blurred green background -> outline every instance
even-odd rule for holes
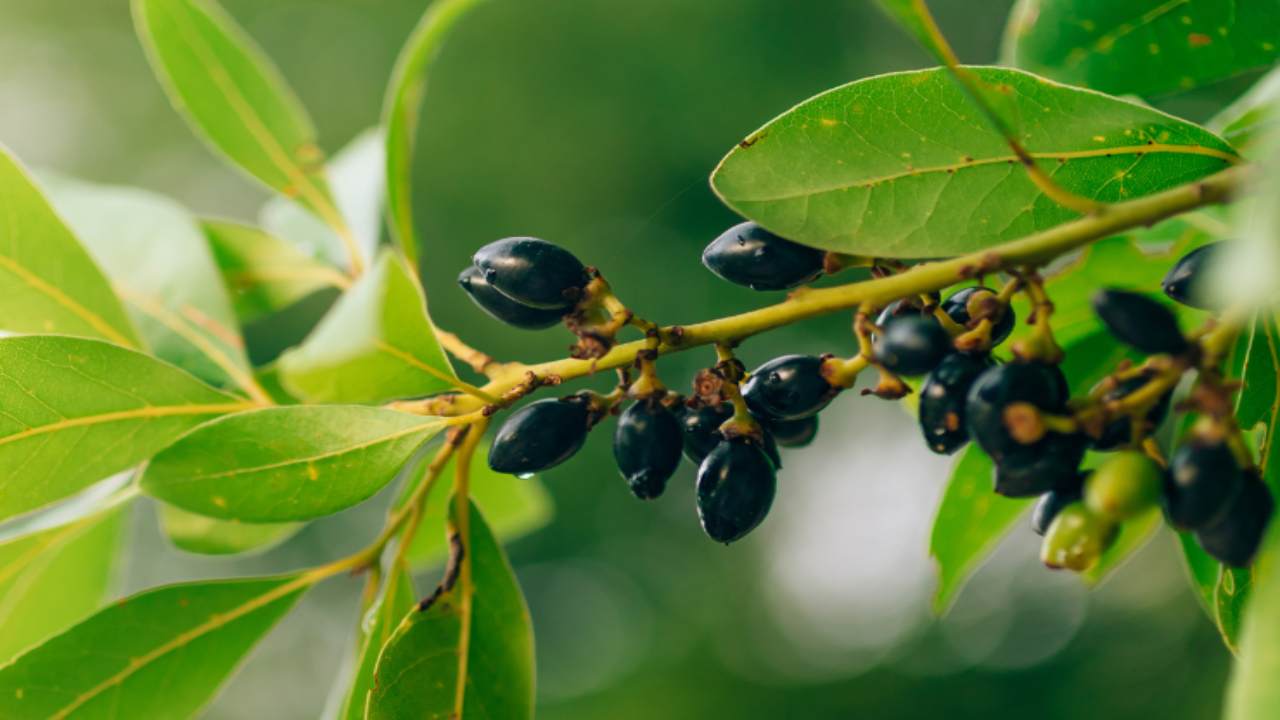
[[[1075,578],[1047,572],[1036,564],[1036,539],[1024,528],[1008,540],[940,622],[926,610],[934,579],[926,551],[930,521],[948,463],[925,452],[910,417],[895,406],[849,393],[823,415],[823,432],[814,447],[787,454],[775,508],[762,529],[729,549],[709,542],[698,530],[687,464],[662,500],[643,505],[630,497],[612,465],[606,425],[579,456],[545,478],[558,506],[552,525],[508,547],[532,608],[538,645],[540,718],[1045,718],[1215,718],[1229,659],[1186,586],[1171,537],[1162,535],[1105,587],[1087,594]],[[697,262],[702,247],[734,219],[710,194],[705,177],[732,144],[777,113],[823,89],[868,75],[932,64],[868,2],[856,0],[494,0],[465,20],[441,57],[429,91],[417,157],[415,198],[425,242],[424,269],[434,319],[499,358],[548,359],[564,354],[569,335],[506,330],[473,307],[452,281],[476,247],[504,235],[533,233],[565,245],[602,270],[633,309],[664,322],[688,322],[748,309],[777,299],[718,282]],[[267,195],[209,154],[168,106],[134,39],[126,0],[0,0],[0,139],[28,163],[103,182],[134,184],[167,193],[201,213],[253,220]],[[419,0],[224,0],[224,5],[272,55],[311,111],[330,153],[377,121],[385,80],[398,49],[425,5]],[[310,718],[320,716],[349,649],[360,582],[349,578],[321,586],[264,644],[208,711],[212,718]],[[363,544],[381,518],[381,500],[316,524],[281,548],[254,559],[216,560],[178,553],[164,543],[149,512],[139,511],[123,591],[177,579],[280,570],[319,561]],[[993,63],[1009,1],[936,0],[932,5],[963,59]],[[847,317],[833,317],[752,340],[742,351],[750,365],[784,352],[853,352]],[[667,384],[682,389],[711,353],[690,352],[663,361]],[[278,324],[249,329],[261,356],[283,335]],[[1171,106],[1198,119],[1212,111],[1212,99],[1194,98]]]

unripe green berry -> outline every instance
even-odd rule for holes
[[[1161,470],[1154,461],[1142,453],[1134,451],[1123,451],[1110,456],[1086,480],[1084,501],[1093,513],[1117,522],[1132,518],[1153,507],[1159,502],[1163,486]]]
[[[1088,570],[1098,561],[1102,554],[1114,541],[1119,527],[1111,521],[1090,511],[1082,501],[1067,506],[1060,511],[1048,529],[1041,547],[1041,561],[1048,567],[1058,569],[1064,568],[1080,572]]]

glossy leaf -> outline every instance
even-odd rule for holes
[[[375,266],[336,302],[322,321],[300,346],[281,356],[280,369],[283,385],[295,395],[316,402],[378,403],[401,398],[433,394],[456,387],[457,381],[428,316],[425,298],[415,276],[395,253],[386,251]]]
[[[338,720],[364,720],[366,699],[374,684],[374,670],[378,656],[402,620],[412,612],[418,600],[414,591],[412,578],[408,572],[402,571],[389,575],[384,583],[376,604],[366,612],[352,684],[337,716]]]
[[[993,492],[993,462],[975,445],[970,445],[963,451],[953,469],[935,518],[930,540],[930,554],[938,565],[939,583],[934,598],[934,611],[941,614],[949,607],[957,592],[1018,520],[1032,505],[1032,500],[1007,498]]]
[[[105,600],[114,579],[116,559],[122,540],[122,509],[118,508],[62,527],[50,529],[0,544],[0,664],[7,662],[21,652],[89,615]]]
[[[148,356],[100,341],[62,336],[19,336],[0,339],[0,406],[0,519],[46,505],[143,461],[193,427],[213,417],[247,408],[250,403],[207,387],[188,374]]]
[[[236,315],[244,322],[255,320],[289,306],[314,292],[326,288],[346,289],[351,283],[344,273],[305,254],[295,246],[257,228],[232,222],[207,220],[202,225],[226,287],[231,295]]]
[[[729,207],[785,237],[822,249],[882,257],[943,257],[977,251],[1079,217],[1045,197],[1015,161],[1003,138],[987,124],[943,68],[876,76],[830,90],[804,102],[753,133],[727,155],[711,177],[714,190]],[[1238,159],[1226,143],[1204,129],[1137,104],[1058,84],[1018,71],[995,68],[969,68],[981,81],[1004,90],[1017,110],[1021,143],[1057,184],[1072,193],[1103,202],[1125,200],[1176,186],[1226,167]]]
[[[1276,62],[1280,57],[1280,1],[1276,0],[1063,0],[1021,0],[1013,10],[1005,39],[1004,62],[1064,82],[1085,86],[1105,92],[1153,97],[1188,90]]]
[[[122,305],[102,272],[54,210],[28,173],[5,148],[0,147],[0,330],[24,333],[57,333],[103,339],[127,347],[139,347],[138,337]]]
[[[372,407],[329,405],[276,407],[234,414],[200,426],[158,454],[148,465],[141,481],[145,492],[181,508],[211,517],[249,522],[279,522],[304,520],[332,513],[365,500],[390,481],[418,447],[445,426],[443,421]]]
[[[521,478],[495,472],[487,466],[488,443],[483,441],[474,454],[470,470],[469,494],[471,499],[484,514],[494,535],[505,543],[537,530],[550,522],[554,513],[551,496],[538,478]],[[448,553],[445,529],[448,500],[453,488],[455,459],[451,459],[443,468],[435,487],[429,492],[419,530],[415,536],[406,556],[414,567],[422,567],[442,562]],[[416,482],[405,486],[402,499],[416,486]]]
[[[1201,549],[1191,532],[1179,532],[1178,536],[1189,579],[1198,599],[1212,621],[1217,625],[1217,616],[1215,596],[1221,564]]]
[[[275,578],[193,582],[148,590],[109,607],[0,668],[0,718],[172,718],[193,716],[208,702],[249,651],[292,606],[314,580],[307,575]]]
[[[159,504],[158,509],[162,530],[175,547],[188,552],[207,555],[233,555],[265,551],[286,541],[295,535],[303,526],[298,523],[266,523],[256,524],[213,518],[197,514],[166,504]]]
[[[528,610],[507,558],[474,505],[470,514],[470,538],[461,562],[470,563],[473,590],[469,597],[462,582],[442,586],[439,593],[421,604],[400,623],[376,663],[374,686],[368,698],[366,717],[370,720],[437,718],[500,718],[513,720],[533,717],[533,635]]]
[[[65,178],[45,176],[44,184],[56,208],[107,272],[154,354],[213,384],[251,387],[253,383],[239,328],[223,283],[198,225],[185,209],[165,197],[137,189],[98,185]]]
[[[1261,78],[1243,95],[1209,121],[1208,127],[1218,132],[1235,147],[1247,156],[1255,147],[1269,144],[1268,139],[1280,132],[1280,65]]]
[[[417,267],[418,245],[412,207],[412,160],[421,102],[425,91],[430,66],[455,22],[483,0],[438,0],[429,6],[403,47],[395,64],[384,102],[382,123],[386,130],[385,177],[391,233],[412,266]]]
[[[356,245],[365,266],[374,259],[380,238],[385,191],[383,134],[376,127],[359,134],[329,160],[327,171],[336,207],[356,237]],[[336,267],[349,267],[349,260],[343,241],[331,227],[286,198],[276,197],[268,201],[261,209],[259,219],[266,230],[289,243],[310,257]]]
[[[305,110],[276,68],[240,27],[212,0],[132,0],[135,27],[153,69],[174,104],[202,138],[248,174],[278,192],[301,203],[331,225],[342,224],[324,176],[323,156],[315,141],[316,133]]]

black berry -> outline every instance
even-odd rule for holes
[[[1011,436],[1004,422],[1004,411],[1010,404],[1020,402],[1029,403],[1046,412],[1055,413],[1062,411],[1069,397],[1069,391],[1065,377],[1057,366],[1040,363],[1027,363],[1015,362],[994,367],[983,372],[971,385],[965,404],[965,423],[971,437],[989,455],[998,462],[1008,453],[1015,451],[1025,455],[1022,451],[1035,446],[1022,446]]]
[[[770,509],[776,490],[775,468],[758,446],[747,438],[737,438],[720,443],[705,459],[699,469],[696,487],[697,507],[703,530],[714,540],[728,544],[742,537],[759,525]]]
[[[1030,497],[1054,490],[1072,487],[1077,483],[1078,469],[1086,448],[1084,436],[1050,433],[1034,444],[1020,446],[997,459],[994,477],[994,490],[1005,497]]]
[[[587,399],[580,395],[561,399],[547,399],[534,402],[513,413],[499,429],[489,451],[489,465],[494,471],[518,475],[543,471],[564,462],[581,448],[589,431],[592,418]]]
[[[1092,441],[1093,449],[1101,451],[1111,450],[1131,442],[1132,436],[1132,423],[1130,417],[1126,416],[1115,419],[1105,426],[1100,436]],[[1115,387],[1105,393],[1102,398],[1104,402],[1112,402],[1120,400],[1146,385],[1154,374],[1149,372],[1118,382]],[[1163,394],[1145,415],[1144,420],[1148,430],[1154,430],[1163,420],[1169,409],[1172,391]]]
[[[716,275],[730,282],[757,290],[783,290],[810,282],[822,273],[824,252],[782,238],[752,222],[744,222],[729,228],[706,247],[702,255],[702,263]]]
[[[651,499],[660,496],[679,464],[683,441],[681,425],[674,414],[656,400],[646,399],[635,403],[620,415],[614,436],[613,449],[616,462],[634,495],[641,499]]]
[[[1081,500],[1084,474],[1076,473],[1081,482],[1056,490],[1052,490],[1042,495],[1033,509],[1031,524],[1032,529],[1037,535],[1044,536],[1053,521],[1061,511],[1065,507]]]
[[[979,354],[952,353],[946,357],[926,378],[920,389],[918,415],[920,426],[929,449],[940,454],[951,454],[968,442],[969,436],[965,423],[965,409],[968,390],[975,379],[994,364],[989,355]]]
[[[940,306],[954,322],[967,328],[974,317],[972,311],[987,305],[995,309],[996,315],[992,320],[991,341],[992,346],[1000,344],[1010,335],[1016,325],[1016,315],[1011,307],[999,301],[996,293],[985,287],[975,286],[960,290],[950,296]]]
[[[895,373],[908,376],[924,374],[932,370],[953,350],[952,339],[945,329],[932,317],[907,315],[889,320],[875,341],[874,352],[876,360],[887,369]]]
[[[797,420],[772,422],[768,424],[767,430],[779,446],[790,448],[798,448],[807,446],[813,441],[817,434],[819,427],[819,418],[815,415]]]
[[[540,239],[528,237],[514,237],[495,241],[479,249],[473,257],[473,262],[488,283],[499,292],[520,303],[531,307],[545,309],[562,309],[577,302],[588,279],[584,266],[574,255],[559,246]]]
[[[705,404],[698,407],[687,408],[681,418],[684,434],[683,438],[684,454],[693,463],[700,464],[705,458],[724,438],[719,431],[720,427],[733,416],[733,407],[729,402],[718,405]]]
[[[1188,342],[1183,335],[1172,312],[1162,304],[1142,294],[1116,289],[1105,289],[1097,292],[1092,299],[1093,309],[1113,335],[1122,342],[1146,354],[1180,354],[1188,348]]]
[[[805,355],[786,355],[768,361],[755,370],[742,387],[743,396],[753,413],[773,421],[782,420],[795,420],[810,416],[822,410],[839,391],[826,380],[821,371],[823,362],[820,357]]]
[[[459,275],[458,283],[465,290],[476,305],[493,317],[515,327],[532,330],[543,329],[560,323],[563,317],[571,310],[571,305],[560,309],[545,309],[529,307],[507,297],[490,286],[478,268],[470,266]]]
[[[1207,273],[1206,268],[1216,261],[1225,245],[1219,241],[1202,246],[1188,253],[1178,260],[1165,276],[1162,282],[1162,288],[1166,296],[1182,305],[1202,309],[1216,309],[1208,293]]]
[[[1223,563],[1233,567],[1247,567],[1253,559],[1264,536],[1274,509],[1274,502],[1268,487],[1256,476],[1251,473],[1246,475],[1240,490],[1221,519],[1212,525],[1196,532],[1197,539],[1206,552]]]
[[[1229,447],[1223,441],[1198,438],[1191,438],[1178,447],[1171,456],[1164,486],[1164,503],[1167,516],[1172,524],[1181,529],[1199,529],[1214,524],[1223,516],[1244,483],[1244,475]]]

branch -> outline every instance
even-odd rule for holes
[[[803,320],[868,304],[878,307],[898,298],[937,291],[974,276],[1025,266],[1037,266],[1095,241],[1137,227],[1148,225],[1193,209],[1223,202],[1244,183],[1249,169],[1242,166],[1225,170],[1198,181],[1145,197],[1109,206],[1105,213],[1088,216],[993,248],[948,260],[918,265],[900,274],[824,289],[802,288],[780,303],[737,315],[686,326],[673,326],[660,329],[659,354],[667,354],[715,343],[737,341],[768,330]],[[481,389],[498,398],[533,378],[563,381],[632,364],[639,352],[653,345],[649,340],[640,340],[618,345],[599,359],[563,359],[520,368],[496,377]],[[481,409],[484,403],[471,396],[443,396],[393,404],[396,409],[424,414],[463,414]]]

